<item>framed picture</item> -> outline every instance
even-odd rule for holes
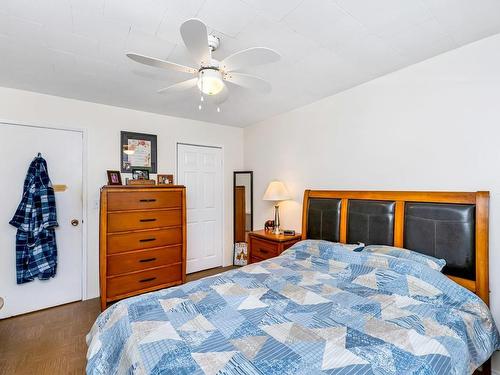
[[[135,180],[149,180],[149,170],[145,169],[139,169],[134,168],[133,170],[132,168],[132,178]]]
[[[109,170],[107,171],[108,185],[122,185],[122,181],[120,171],[115,171]]]
[[[146,169],[151,173],[157,173],[157,136],[151,134],[137,133],[125,131],[121,131],[121,143],[120,150],[121,172],[127,173],[131,173],[133,169]]]
[[[247,243],[245,242],[238,242],[234,244],[234,259],[233,264],[239,266],[244,266],[248,264],[248,250]]]
[[[157,181],[158,185],[165,184],[173,184],[173,175],[171,174],[158,174],[157,177]]]

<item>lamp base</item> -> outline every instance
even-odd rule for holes
[[[277,203],[274,208],[275,208],[275,217],[274,221],[273,234],[279,235],[280,233],[280,225],[279,210],[279,206]]]

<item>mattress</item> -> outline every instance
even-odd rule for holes
[[[183,285],[127,299],[113,305],[99,316],[87,337],[88,349],[87,374],[396,374],[470,374],[500,348],[499,334],[488,307],[477,296],[452,281],[441,273],[423,264],[385,254],[356,252],[346,245],[323,241],[306,240],[296,244],[278,257]]]

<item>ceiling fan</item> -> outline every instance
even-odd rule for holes
[[[180,31],[183,41],[196,64],[196,67],[187,66],[164,60],[135,53],[126,53],[127,57],[137,62],[159,68],[175,70],[180,72],[193,74],[195,77],[159,90],[158,93],[174,93],[190,89],[197,86],[201,94],[201,101],[204,101],[204,95],[212,97],[217,105],[225,101],[229,93],[226,82],[262,93],[271,92],[271,84],[256,76],[238,72],[241,68],[274,62],[280,60],[280,55],[272,49],[263,47],[254,47],[237,52],[220,61],[213,58],[212,53],[219,47],[220,41],[216,36],[208,34],[207,27],[200,19],[190,19],[181,24]],[[199,109],[203,108],[200,103]],[[216,110],[220,112],[220,107]]]

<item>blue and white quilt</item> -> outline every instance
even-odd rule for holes
[[[89,347],[87,369],[88,374],[325,374],[470,374],[500,348],[500,337],[489,310],[477,296],[458,285],[439,272],[419,263],[382,254],[351,251],[349,247],[329,242],[307,240],[298,243],[278,257],[180,286],[124,300],[110,307],[99,316],[87,338]]]

